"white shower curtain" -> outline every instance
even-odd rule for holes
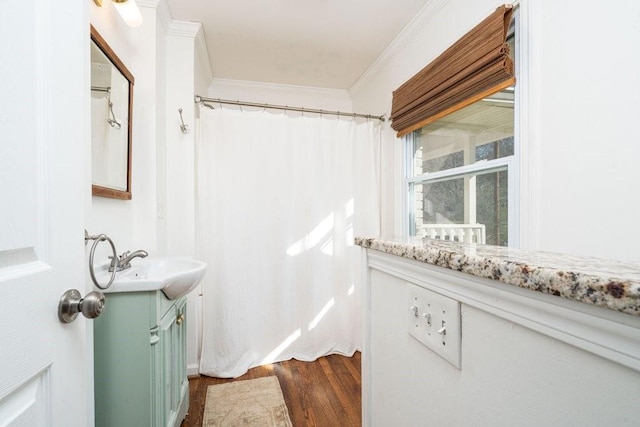
[[[309,361],[330,353],[351,355],[361,347],[361,324],[359,248],[353,246],[353,234],[379,234],[379,162],[380,126],[377,120],[356,122],[351,119],[289,114],[215,107],[215,111],[201,107],[200,130],[197,147],[198,193],[198,256],[209,264],[203,287],[203,333],[200,373],[211,376],[238,377],[252,367],[293,358]]]

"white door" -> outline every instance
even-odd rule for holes
[[[90,198],[85,169],[87,122],[88,86],[87,82],[88,28],[85,2],[78,0],[55,2],[48,0],[1,0],[0,5],[0,320],[0,426],[89,426],[93,424],[91,321],[81,316],[73,323],[63,324],[57,318],[58,301],[65,290],[76,287],[84,296],[90,287],[85,280],[86,257],[83,239],[85,202]]]

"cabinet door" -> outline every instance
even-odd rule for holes
[[[174,388],[176,388],[175,377],[176,365],[175,350],[177,338],[177,326],[176,322],[177,316],[176,310],[174,305],[165,315],[161,320],[160,329],[161,367],[161,376],[162,391],[161,389],[163,419],[160,425],[165,426],[174,426],[177,413],[175,409],[177,407]]]
[[[155,302],[148,292],[106,294],[106,308],[103,314],[94,320],[95,394],[96,427],[112,427],[131,426],[142,427],[163,425],[151,423],[156,413],[156,401],[154,380],[157,369],[152,365],[159,360],[154,355],[158,347],[157,328],[150,328],[151,308]]]
[[[180,300],[165,315],[161,321],[160,328],[160,342],[162,365],[162,400],[164,416],[162,425],[169,427],[179,426],[186,413],[188,406],[188,382],[186,374],[186,300]]]
[[[176,352],[178,361],[176,383],[177,385],[176,390],[178,393],[178,418],[181,419],[185,417],[189,404],[189,387],[187,373],[186,352],[187,326],[187,309],[186,298],[177,305],[177,319],[181,321],[176,323],[178,324],[177,331],[177,341]]]

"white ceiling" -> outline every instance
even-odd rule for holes
[[[410,21],[428,0],[171,0],[167,0],[173,19],[202,23],[212,69],[215,78],[338,89],[349,89]]]

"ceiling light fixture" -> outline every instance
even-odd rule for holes
[[[111,0],[123,20],[128,26],[132,27],[136,27],[142,25],[143,19],[141,13],[135,1],[136,0]],[[93,0],[95,4],[101,7],[103,0]]]

